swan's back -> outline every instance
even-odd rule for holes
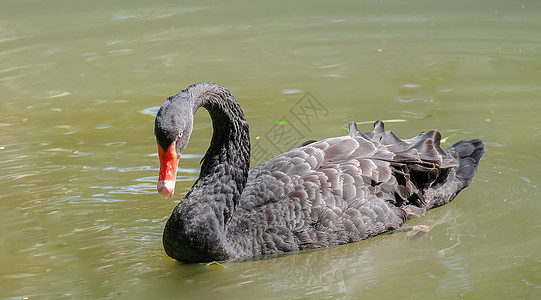
[[[389,131],[384,131],[383,122],[376,122],[373,132],[361,133],[352,122],[349,135],[313,142],[280,155],[251,170],[243,193],[228,228],[231,252],[238,256],[265,254],[297,250],[320,248],[362,240],[389,230],[397,228],[409,219],[423,213],[430,208],[448,203],[471,181],[484,150],[484,146],[481,140],[461,141],[446,150],[440,148],[440,133],[434,130],[408,140],[401,140]]]

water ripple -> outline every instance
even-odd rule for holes
[[[538,185],[533,182],[533,181],[526,177],[521,177],[521,179],[528,183],[530,186],[536,188],[537,186]]]
[[[142,114],[149,115],[155,117],[160,107],[161,106],[154,106],[152,107],[146,108],[140,111],[138,111]]]
[[[283,89],[282,92],[282,94],[293,94],[302,92],[302,90],[298,89]]]

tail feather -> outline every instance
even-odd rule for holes
[[[479,139],[468,140],[470,141],[462,140],[456,143],[447,149],[448,153],[456,155],[458,160],[459,164],[458,168],[456,172],[456,176],[463,184],[463,188],[467,187],[470,183],[477,169],[480,160],[485,151],[483,141]]]

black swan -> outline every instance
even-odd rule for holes
[[[448,203],[471,182],[485,147],[481,140],[460,141],[444,151],[440,146],[440,132],[433,130],[408,140],[400,140],[379,121],[375,123],[373,132],[361,133],[353,121],[349,126],[349,135],[311,142],[282,154],[250,170],[250,145],[248,125],[241,107],[229,91],[220,85],[211,83],[197,83],[166,100],[157,113],[155,127],[160,163],[158,191],[168,197],[173,195],[179,157],[187,146],[193,127],[193,116],[200,107],[207,109],[212,119],[213,133],[210,145],[203,159],[199,177],[187,194],[175,208],[164,229],[163,242],[166,253],[171,257],[183,262],[206,262],[309,249],[316,249],[359,241],[399,227],[406,221],[423,213],[429,209]]]

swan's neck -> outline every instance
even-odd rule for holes
[[[240,106],[227,89],[215,85],[214,88],[194,95],[194,113],[200,107],[204,107],[210,114],[213,126],[213,134],[210,145],[203,159],[199,178],[192,188],[190,194],[198,190],[205,193],[197,196],[210,198],[214,201],[221,199],[225,200],[226,210],[226,222],[234,210],[246,183],[250,162],[250,146],[248,125]],[[221,197],[211,196],[217,194]]]

